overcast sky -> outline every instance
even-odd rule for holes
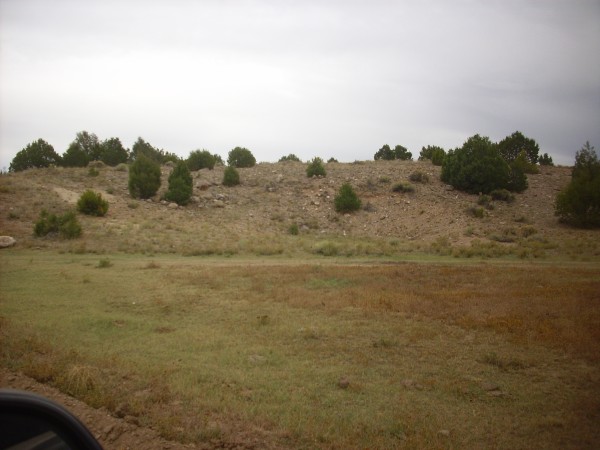
[[[274,161],[292,152],[304,160],[317,156],[347,161],[370,159],[383,144],[406,146],[416,159],[423,145],[438,145],[447,149],[459,147],[468,137],[478,133],[497,141],[517,130],[534,139],[560,164],[572,164],[575,152],[588,140],[600,150],[600,0],[417,0],[413,1],[343,0],[213,0],[140,0],[0,0],[0,168],[7,168],[15,154],[35,139],[44,138],[61,155],[80,130],[96,133],[101,140],[118,136],[127,148],[140,136],[157,147],[186,157],[193,149],[204,148],[224,156],[237,145],[251,149],[258,161]]]

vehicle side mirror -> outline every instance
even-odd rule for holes
[[[81,421],[63,407],[44,397],[30,393],[16,390],[0,389],[0,449],[15,450],[56,450],[77,449],[102,450],[101,446]]]

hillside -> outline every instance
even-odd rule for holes
[[[482,219],[474,217],[466,211],[477,204],[478,197],[454,190],[440,181],[440,168],[428,162],[406,161],[368,161],[351,163],[328,163],[326,178],[306,178],[305,164],[294,162],[257,164],[254,168],[240,169],[241,185],[231,188],[221,186],[224,167],[194,172],[194,201],[184,208],[159,201],[166,188],[171,167],[163,166],[162,187],[152,202],[132,199],[127,190],[128,172],[110,167],[100,167],[98,176],[91,176],[88,168],[51,168],[4,174],[0,178],[0,234],[14,236],[19,247],[56,248],[66,251],[88,252],[173,253],[188,255],[224,254],[257,254],[261,255],[311,253],[351,255],[391,255],[417,251],[472,256],[497,256],[505,254],[540,257],[556,255],[597,259],[600,253],[596,246],[597,232],[573,229],[559,224],[554,214],[554,197],[570,180],[570,169],[563,167],[542,167],[540,174],[528,176],[529,188],[512,203],[495,202]],[[100,192],[110,203],[109,213],[103,218],[80,217],[84,232],[83,237],[72,241],[33,237],[32,230],[41,210],[60,212],[73,208],[80,194],[90,188]],[[352,215],[335,213],[333,199],[343,182],[350,182],[362,199],[363,209]],[[398,182],[406,182],[415,170],[428,174],[428,183],[413,183],[414,193],[394,193],[391,188]],[[298,225],[301,234],[292,237],[288,230],[293,223]]]

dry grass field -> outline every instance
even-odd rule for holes
[[[478,197],[451,191],[439,181],[439,169],[427,163],[369,162],[352,164],[327,164],[328,177],[307,180],[302,163],[264,164],[242,171],[242,187],[228,189],[219,185],[220,169],[195,173],[195,202],[184,208],[131,199],[126,192],[127,172],[102,167],[98,176],[89,176],[87,169],[47,169],[0,176],[0,234],[15,236],[18,245],[0,252],[0,342],[3,385],[33,386],[28,377],[75,397],[138,430],[153,429],[165,439],[198,448],[545,448],[597,448],[600,443],[600,252],[597,231],[568,229],[553,217],[552,198],[568,179],[568,168],[547,168],[529,179],[531,188],[510,204],[499,203],[480,220],[466,213]],[[80,217],[84,232],[80,239],[34,238],[31,231],[42,207],[59,213],[71,207],[86,187],[101,191],[111,204],[105,218]],[[349,216],[335,214],[331,198],[343,181],[354,183],[367,208]],[[136,448],[136,434],[118,433],[101,418],[91,420],[106,448]],[[414,194],[393,194],[390,185],[403,181],[416,169],[430,174],[430,182],[417,185]],[[300,235],[289,234],[290,224],[298,224]]]

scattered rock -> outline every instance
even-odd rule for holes
[[[208,181],[202,180],[196,184],[196,188],[202,191],[207,190],[209,189],[211,185]]]
[[[481,389],[487,392],[494,391],[498,391],[500,390],[500,386],[496,383],[488,381],[485,381],[480,384]]]
[[[224,208],[225,206],[225,205],[224,201],[218,199],[214,199],[216,200],[213,200],[213,207],[218,208]]]
[[[350,383],[350,382],[346,377],[342,377],[338,382],[338,387],[342,389],[346,389],[349,387]]]
[[[265,362],[266,360],[267,359],[263,356],[259,355],[254,354],[256,355],[251,355],[248,357],[248,361],[253,364],[260,364]]]
[[[178,204],[176,203],[172,202],[168,204],[168,208],[174,209],[178,208]]]
[[[0,236],[0,248],[6,248],[14,246],[16,244],[16,240],[13,237],[9,236]]]
[[[405,388],[410,389],[422,390],[425,388],[421,384],[411,379],[406,379],[402,381],[402,384]]]
[[[438,431],[438,435],[446,437],[449,437],[450,435],[450,430],[442,429]]]

